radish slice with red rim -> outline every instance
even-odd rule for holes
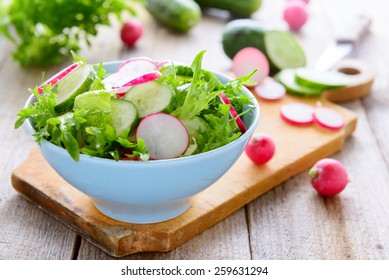
[[[286,90],[284,86],[280,83],[272,79],[266,79],[266,80],[259,84],[255,87],[255,93],[260,97],[264,99],[269,101],[281,99],[286,93]]]
[[[233,58],[233,64],[232,69],[234,73],[237,77],[243,76],[248,74],[257,68],[257,72],[252,76],[250,80],[255,81],[253,82],[259,83],[263,81],[269,74],[270,69],[268,60],[264,54],[259,50],[255,48],[251,47],[247,47],[240,50]]]
[[[124,90],[128,90],[128,87],[144,83],[155,80],[162,76],[158,69],[159,64],[148,58],[144,57],[135,57],[137,58],[132,58],[122,63],[119,67],[117,71],[109,76],[103,80],[103,84],[109,89],[112,89],[119,92],[120,95]]]
[[[239,117],[237,112],[228,98],[224,93],[220,93],[219,96],[221,100],[224,104],[226,104],[230,105],[230,114],[235,120],[238,127],[242,133],[244,133],[248,130],[247,129],[244,123],[240,117]]]
[[[154,113],[156,114],[151,114],[142,119],[137,128],[136,133],[136,139],[140,138],[144,140],[146,146],[149,151],[150,157],[152,159],[169,159],[178,157],[186,152],[190,141],[189,135],[183,123],[177,118],[171,115],[164,113]]]
[[[345,124],[345,121],[343,117],[340,113],[333,109],[324,107],[319,107],[314,110],[313,117],[316,122],[323,127],[328,128],[326,129],[337,130],[343,128]]]
[[[312,124],[314,120],[313,115],[314,111],[314,107],[301,103],[292,103],[284,105],[280,108],[282,119],[291,124],[300,126]]]
[[[134,73],[132,72],[140,73],[144,73],[153,71],[158,69],[157,65],[159,65],[157,63],[149,58],[145,57],[134,57],[136,58],[131,58],[122,63],[118,68],[117,72],[121,72]]]
[[[38,88],[38,93],[41,94],[43,93],[43,87],[48,84],[52,85],[53,86],[59,82],[61,80],[79,67],[83,64],[81,61],[80,61],[70,65],[51,77],[47,80],[40,86]]]
[[[112,89],[121,93],[127,90],[132,86],[149,82],[157,79],[162,76],[162,73],[157,70],[153,70],[155,71],[139,74],[141,73],[133,73],[121,72],[117,72],[109,76],[103,80],[103,83],[108,89]]]

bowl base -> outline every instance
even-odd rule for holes
[[[98,210],[103,214],[113,219],[128,223],[145,224],[162,222],[168,220],[172,219],[184,213],[191,205],[190,199],[185,199],[177,201],[165,203],[153,204],[139,204],[133,203],[129,204],[123,203],[102,201],[94,198],[93,203]]]

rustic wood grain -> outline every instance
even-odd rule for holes
[[[387,217],[389,209],[387,205],[388,197],[388,148],[387,144],[388,130],[387,117],[388,99],[387,69],[388,57],[384,49],[388,48],[388,38],[382,30],[378,32],[379,22],[384,19],[378,14],[387,8],[382,1],[371,1],[368,5],[359,1],[316,1],[312,8],[328,22],[338,22],[344,20],[350,12],[367,12],[373,16],[372,32],[358,45],[352,55],[370,63],[376,74],[373,91],[361,101],[342,103],[342,105],[358,114],[358,127],[355,133],[346,143],[343,150],[333,157],[341,161],[349,172],[352,181],[342,194],[333,198],[324,198],[316,194],[309,182],[308,173],[304,172],[259,198],[248,206],[248,215],[253,259],[388,259],[388,233]],[[329,28],[322,25],[321,32],[329,44],[331,36],[324,36],[334,31],[336,25]],[[321,46],[313,42],[303,41],[309,50]]]
[[[40,78],[40,71],[22,71],[10,57],[10,45],[0,37],[0,60],[0,73],[1,89],[0,94],[1,98],[0,107],[0,164],[1,168],[0,177],[0,259],[69,259],[72,253],[75,234],[67,229],[64,225],[58,223],[40,210],[16,194],[11,184],[10,177],[11,172],[21,161],[25,160],[33,144],[30,137],[22,130],[14,130],[13,126],[16,119],[16,114],[23,105],[28,95],[26,88]]]
[[[254,259],[385,259],[389,258],[388,251],[389,241],[386,237],[389,233],[389,228],[386,224],[387,217],[389,210],[387,203],[389,196],[387,183],[389,178],[386,168],[368,125],[367,118],[358,101],[347,106],[358,114],[359,125],[354,135],[346,143],[342,151],[333,157],[343,163],[349,172],[351,181],[344,192],[339,196],[331,198],[324,198],[318,195],[309,182],[308,172],[304,172],[290,180],[286,183],[264,195],[249,205],[250,234],[252,243]],[[374,187],[370,187],[374,178]],[[376,170],[383,171],[377,174]],[[305,223],[300,223],[301,218]]]

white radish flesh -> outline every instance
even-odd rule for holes
[[[48,84],[52,85],[53,86],[56,84],[65,77],[75,70],[79,68],[82,64],[82,62],[80,61],[75,63],[74,63],[62,70],[58,73],[53,76],[43,83],[38,89],[38,93],[41,94],[43,93],[43,87]]]
[[[123,91],[128,90],[129,87],[140,84],[152,81],[162,76],[162,75],[158,70],[157,64],[153,61],[147,58],[140,57],[138,58],[129,59],[120,65],[117,72],[112,74],[103,80],[103,84],[109,89],[113,89],[119,93],[123,93]]]
[[[260,97],[263,99],[268,100],[276,100],[280,99],[286,94],[286,90],[284,86],[280,83],[274,80],[269,78],[264,81],[256,86],[255,89],[255,93]]]
[[[259,83],[263,81],[269,74],[270,69],[268,60],[264,54],[259,50],[255,48],[251,47],[247,47],[242,49],[234,56],[232,69],[234,73],[237,77],[243,76],[248,74],[257,68],[257,71],[251,78],[252,81]]]
[[[341,129],[345,125],[345,121],[342,115],[338,112],[331,108],[319,107],[314,110],[313,117],[316,122],[320,125],[328,129],[335,130]]]
[[[244,123],[240,117],[239,117],[237,112],[235,108],[233,106],[228,98],[224,93],[220,93],[219,96],[221,100],[224,104],[226,104],[230,105],[230,114],[235,120],[238,127],[242,133],[244,133],[248,130],[247,129]]]
[[[132,74],[124,72],[117,72],[109,76],[103,80],[103,83],[108,89],[121,90],[128,87],[148,82],[155,80],[162,76],[162,74],[157,70],[154,71],[140,74],[141,73],[132,73]]]
[[[314,109],[313,107],[302,103],[292,103],[284,105],[280,108],[282,119],[291,124],[300,126],[303,125],[308,125],[313,123],[314,119],[313,117]]]
[[[187,130],[181,121],[175,117],[171,115],[163,113],[155,113],[143,118],[138,127],[136,133],[136,139],[140,138],[144,140],[146,146],[152,159],[170,159],[178,157],[183,154],[184,154],[188,147],[190,139]]]
[[[136,72],[140,73],[145,72],[149,72],[155,70],[159,68],[159,63],[154,61],[147,57],[134,57],[136,58],[131,58],[123,62],[118,68],[117,72],[125,72],[129,73]]]

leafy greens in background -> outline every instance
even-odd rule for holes
[[[122,12],[126,11],[135,14],[133,6],[134,2],[142,2],[138,0],[27,0],[0,0],[0,33],[13,42],[16,48],[13,53],[13,57],[24,67],[31,66],[49,66],[55,64],[60,63],[64,57],[70,55],[70,50],[77,52],[84,41],[90,46],[90,37],[97,35],[97,29],[98,25],[110,25],[109,15],[114,14],[120,19]]]

